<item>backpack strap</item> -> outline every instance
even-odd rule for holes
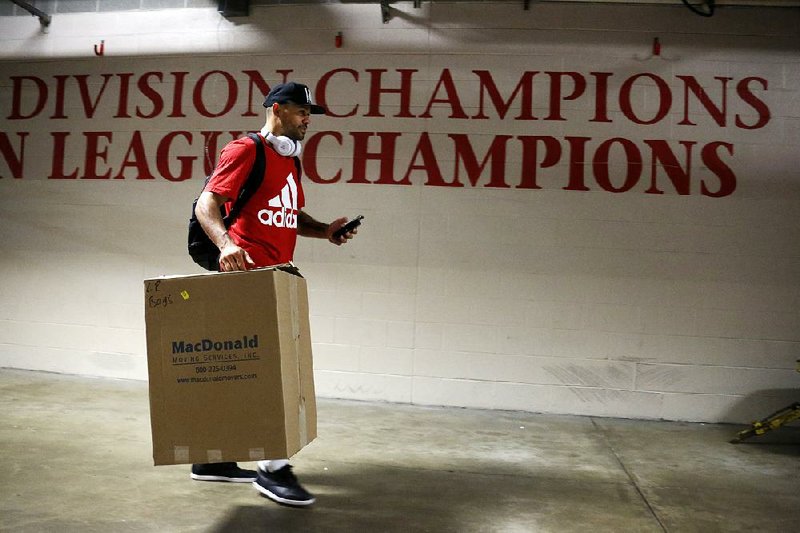
[[[297,178],[298,182],[301,178],[302,174],[302,167],[300,158],[297,156],[293,157],[295,165],[297,172]]]
[[[249,133],[248,137],[254,142],[256,150],[255,161],[246,181],[242,186],[239,193],[228,214],[224,218],[225,226],[228,227],[233,222],[249,199],[253,196],[255,192],[260,186],[264,177],[266,166],[266,161],[263,144],[259,135],[255,133]]]

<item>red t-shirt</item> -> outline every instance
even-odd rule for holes
[[[228,231],[234,242],[248,253],[255,263],[254,267],[263,267],[292,261],[296,242],[298,214],[304,206],[304,195],[294,159],[280,155],[261,137],[266,159],[265,176],[259,188],[243,207]],[[217,165],[205,189],[231,200],[225,205],[229,209],[245,182],[255,161],[255,144],[247,136],[229,143],[223,148]]]

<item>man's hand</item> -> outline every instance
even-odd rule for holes
[[[345,243],[352,238],[357,233],[357,229],[354,229],[338,238],[334,236],[334,233],[348,222],[348,217],[342,217],[331,222],[325,230],[325,235],[330,242],[339,246]]]
[[[301,210],[298,215],[298,234],[304,237],[309,237],[326,239],[337,246],[345,243],[352,238],[357,233],[356,229],[339,238],[334,237],[334,233],[349,221],[346,217],[339,218],[328,224],[316,220],[305,212]]]
[[[232,242],[231,237],[227,237],[227,243],[220,251],[219,263],[221,272],[242,271],[246,270],[256,264],[246,251]]]
[[[235,243],[228,233],[220,213],[220,206],[229,199],[208,191],[204,191],[199,197],[195,210],[198,220],[206,233],[220,251],[219,264],[221,272],[238,271],[246,270],[255,264],[249,254]]]

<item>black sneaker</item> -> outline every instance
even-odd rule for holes
[[[253,485],[261,494],[279,503],[291,506],[309,506],[315,502],[315,498],[301,486],[291,469],[291,465],[287,465],[282,468],[274,472],[263,471],[260,467],[257,472],[258,476]]]
[[[243,469],[239,468],[236,462],[225,462],[223,463],[193,464],[191,471],[191,478],[195,480],[209,481],[237,482],[242,483],[253,482],[257,479],[257,475],[256,471]]]

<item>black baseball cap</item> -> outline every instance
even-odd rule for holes
[[[327,110],[323,107],[313,103],[310,90],[306,85],[294,82],[286,82],[288,83],[274,85],[264,100],[263,106],[269,108],[275,103],[283,104],[292,103],[303,106],[310,106],[310,110],[312,114],[325,114]]]

